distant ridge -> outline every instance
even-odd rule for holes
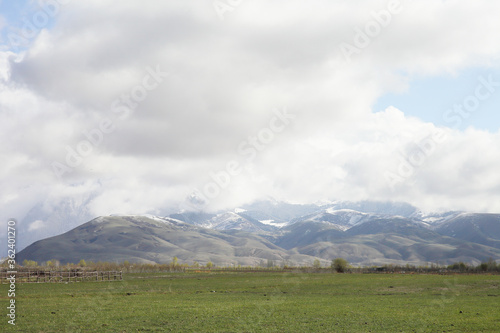
[[[356,265],[408,264],[423,265],[432,263],[449,264],[460,261],[476,265],[490,259],[500,262],[500,215],[453,212],[434,214],[425,214],[409,204],[368,202],[352,203],[338,202],[320,205],[304,205],[273,202],[260,202],[255,204],[213,214],[194,212],[173,213],[170,217],[142,216],[117,216],[99,217],[61,235],[41,240],[32,244],[18,254],[20,260],[29,259],[39,262],[56,259],[62,262],[77,262],[81,259],[96,261],[120,261],[168,263],[175,255],[180,262],[191,263],[195,261],[202,263],[257,265],[270,261],[276,264],[290,263],[310,265],[317,258],[326,266],[335,257],[342,257]]]

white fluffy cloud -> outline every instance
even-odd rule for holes
[[[500,48],[495,32],[500,30],[500,4],[490,1],[401,1],[387,25],[371,36],[368,46],[356,46],[358,29],[364,29],[374,22],[374,14],[389,9],[387,1],[356,2],[319,0],[309,1],[243,1],[220,20],[210,1],[136,2],[89,1],[69,3],[62,8],[54,28],[42,31],[24,54],[0,53],[0,131],[2,163],[0,167],[2,214],[22,218],[35,204],[49,200],[53,205],[74,193],[93,192],[89,208],[94,216],[115,213],[164,213],[182,206],[186,196],[214,181],[210,174],[226,170],[228,161],[237,161],[241,170],[210,203],[209,208],[231,206],[269,195],[282,199],[308,202],[324,199],[363,199],[404,200],[426,209],[464,209],[478,211],[500,211],[500,177],[497,172],[500,161],[499,133],[440,129],[393,108],[374,114],[371,108],[378,97],[387,92],[405,89],[415,76],[438,75],[480,65],[498,67]],[[252,155],[251,141],[269,127],[275,110],[285,108],[296,118]],[[87,148],[85,156],[59,178],[53,172],[54,161],[67,166],[68,149],[78,150]],[[348,62],[341,52],[342,42],[358,48]],[[150,71],[158,69],[163,73],[157,88],[145,89],[155,81]],[[81,143],[96,129],[101,131],[90,148]],[[445,139],[430,147],[427,140],[435,133],[445,133]],[[129,115],[123,118],[127,98],[137,101]],[[411,158],[418,160],[409,172],[404,166]],[[107,125],[107,133],[100,130],[103,120]]]
[[[42,228],[46,227],[43,221],[41,220],[36,220],[29,225],[28,230],[29,231],[35,231]]]

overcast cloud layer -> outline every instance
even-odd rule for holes
[[[449,209],[500,212],[500,132],[453,129],[457,122],[467,122],[466,113],[448,113],[449,127],[443,128],[406,116],[404,112],[391,107],[375,114],[371,107],[384,92],[404,91],[415,77],[443,75],[478,66],[498,69],[500,62],[499,24],[500,3],[495,1],[401,1],[391,5],[389,1],[242,1],[233,8],[217,7],[210,1],[88,1],[63,1],[54,26],[41,31],[22,52],[4,47],[0,54],[0,158],[2,220],[12,217],[23,218],[33,206],[41,203],[47,212],[65,198],[92,198],[84,203],[92,216],[117,213],[162,214],[205,201],[204,209],[230,208],[266,196],[296,202],[369,199],[406,201],[426,210]],[[500,77],[485,77],[477,82],[481,99],[473,111],[480,112],[480,102],[490,94],[500,93]],[[387,24],[373,24],[379,11],[393,11]],[[367,46],[359,41],[358,29],[372,28]],[[474,101],[475,89],[468,95],[456,95],[456,102]],[[80,149],[87,156],[68,158],[68,151]],[[31,230],[49,226],[38,220],[32,222]],[[226,187],[228,171],[234,173]],[[214,186],[216,177],[221,185]]]

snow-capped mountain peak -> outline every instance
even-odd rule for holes
[[[311,215],[303,217],[302,220],[317,222],[324,222],[336,225],[342,230],[346,230],[354,226],[366,221],[376,215],[357,211],[350,209],[336,209],[332,207],[324,210],[316,214]]]

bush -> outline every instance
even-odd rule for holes
[[[38,265],[36,261],[31,260],[27,260],[25,259],[22,264],[25,267],[37,267]]]
[[[349,267],[349,262],[346,260],[342,258],[337,258],[333,260],[332,261],[331,268],[335,270],[336,272],[340,273],[344,273]]]

